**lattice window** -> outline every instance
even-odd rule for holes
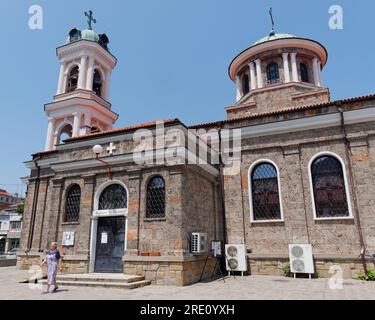
[[[99,198],[99,210],[123,209],[127,208],[127,193],[124,187],[119,184],[111,184],[103,190]]]
[[[69,188],[66,199],[65,220],[65,222],[78,222],[79,220],[80,208],[81,194],[81,190],[79,186],[78,185],[74,185]]]
[[[159,176],[152,178],[149,182],[147,186],[147,201],[146,218],[156,218],[165,216],[165,182],[163,178]]]
[[[268,84],[274,84],[279,82],[280,80],[279,72],[279,68],[278,64],[275,63],[271,63],[267,68],[267,72]]]
[[[254,167],[251,173],[252,198],[253,216],[254,221],[261,220],[281,220],[281,212],[279,192],[278,181],[278,176],[276,168],[271,163],[261,163]]]
[[[309,81],[308,69],[306,65],[307,64],[301,63],[300,66],[300,71],[301,81],[304,82],[308,83]]]
[[[315,159],[311,166],[311,171],[315,204],[316,217],[319,218],[342,217],[348,217],[349,213],[346,190],[343,169],[340,161],[332,156],[323,156]]]

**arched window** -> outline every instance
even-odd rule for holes
[[[311,167],[311,174],[316,218],[326,218],[347,217],[350,215],[349,210],[343,168],[341,162],[336,157],[329,155],[325,155],[319,157],[312,162]]]
[[[97,70],[95,70],[93,82],[93,91],[94,91],[96,95],[101,96],[102,84],[102,79],[99,71]]]
[[[267,71],[268,84],[274,84],[279,82],[280,81],[279,72],[279,68],[278,64],[274,63],[273,63],[269,65],[268,64]]]
[[[79,68],[80,67],[76,66],[72,68],[68,76],[67,88],[67,92],[71,92],[77,89],[78,84]]]
[[[75,185],[71,186],[68,190],[66,198],[65,215],[65,222],[78,222],[79,220],[80,208],[81,194],[81,190],[79,186],[75,184]]]
[[[262,162],[254,167],[251,172],[251,193],[252,217],[254,221],[275,220],[282,220],[279,189],[278,174],[276,167],[270,163],[266,162]]]
[[[70,124],[66,124],[61,130],[59,133],[58,140],[58,144],[61,144],[66,140],[72,137],[72,126]]]
[[[249,84],[249,77],[246,73],[242,78],[242,91],[243,95],[247,95],[245,94],[249,93],[250,89]]]
[[[104,189],[100,195],[98,209],[100,210],[104,210],[123,209],[127,208],[127,193],[125,189],[122,185],[118,184],[111,184]]]
[[[308,69],[306,65],[307,64],[301,63],[300,66],[300,71],[301,81],[304,82],[308,83],[309,82]]]
[[[152,178],[149,182],[147,186],[147,199],[146,218],[156,218],[165,216],[165,182],[163,178],[158,176]]]

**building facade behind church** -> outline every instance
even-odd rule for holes
[[[250,274],[279,275],[288,261],[288,244],[307,243],[312,245],[316,270],[319,276],[328,276],[332,265],[340,265],[348,279],[357,275],[371,262],[369,255],[375,252],[374,196],[375,158],[374,120],[375,114],[375,96],[358,97],[331,102],[329,90],[323,86],[322,72],[327,62],[327,51],[319,42],[273,31],[236,56],[229,67],[229,75],[237,89],[236,104],[226,108],[228,119],[210,123],[187,126],[177,119],[163,120],[164,130],[183,132],[183,137],[166,140],[166,148],[173,146],[185,155],[190,155],[189,142],[198,136],[206,142],[210,156],[219,152],[199,132],[212,130],[239,129],[241,133],[241,152],[238,172],[232,175],[226,164],[189,164],[183,161],[174,163],[152,162],[137,165],[132,156],[140,142],[133,136],[140,130],[148,130],[157,136],[157,121],[116,129],[112,128],[118,117],[109,101],[110,78],[117,61],[108,48],[108,36],[89,30],[71,30],[66,44],[56,50],[61,64],[57,92],[52,101],[44,106],[49,119],[45,150],[35,154],[26,164],[30,170],[21,244],[18,265],[23,269],[39,262],[50,241],[64,242],[61,271],[69,273],[114,272],[143,275],[159,284],[187,285],[199,281],[206,257],[191,254],[190,239],[193,232],[207,233],[209,241],[221,240],[226,243],[246,245]],[[214,260],[210,258],[202,278],[211,276]],[[104,146],[96,160],[92,148],[96,145]],[[155,143],[149,149],[156,155],[161,151]],[[189,129],[199,130],[195,136],[188,133]]]

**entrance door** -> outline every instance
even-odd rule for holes
[[[123,273],[123,257],[124,253],[125,231],[125,217],[111,217],[109,218],[98,218],[98,224],[96,245],[95,264],[95,272],[100,273]]]

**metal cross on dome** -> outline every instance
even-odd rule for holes
[[[275,25],[273,16],[272,7],[269,9],[269,13],[271,20],[272,25],[272,29],[271,33],[273,33],[274,35],[275,31]]]
[[[88,17],[88,22],[87,20],[88,24],[89,30],[92,30],[92,23],[96,23],[97,22],[95,18],[93,17],[93,13],[91,9],[90,11],[86,12],[85,11],[85,16]]]

